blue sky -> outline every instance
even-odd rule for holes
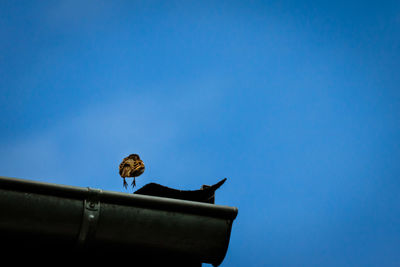
[[[146,164],[146,171],[137,181],[138,188],[151,181],[181,189],[197,189],[203,184],[212,184],[226,176],[228,180],[217,194],[215,203],[239,207],[239,214],[234,224],[228,253],[222,266],[400,266],[400,222],[400,3],[395,1],[114,1],[1,1],[0,6],[0,175],[125,192],[117,170],[121,159],[131,153],[139,153]]]

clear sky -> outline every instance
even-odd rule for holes
[[[238,207],[239,214],[233,226],[229,250],[222,266],[400,266],[400,1],[64,1],[0,1],[0,175],[41,181],[125,192],[117,170],[121,159],[131,153],[139,153],[146,165],[146,172],[137,179],[137,187],[152,182],[183,189],[197,189],[203,184],[212,184],[225,177],[229,179],[217,193],[216,203]]]

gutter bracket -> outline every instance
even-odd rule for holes
[[[77,242],[77,247],[83,247],[95,234],[100,212],[100,195],[103,191],[100,189],[92,188],[88,187],[88,193],[86,198],[83,202],[83,212],[81,225]]]

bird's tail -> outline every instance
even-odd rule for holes
[[[213,185],[210,187],[211,191],[215,191],[224,184],[227,179],[228,178],[225,178],[223,179],[217,183]]]

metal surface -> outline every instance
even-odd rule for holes
[[[167,256],[171,258],[184,258],[193,261],[209,263],[216,265],[220,264],[225,256],[228,247],[232,224],[237,214],[237,208],[196,202],[122,193],[102,190],[45,183],[13,178],[0,177],[0,237],[35,244],[40,243],[52,246],[76,247],[76,243],[85,245],[85,247],[111,249],[128,251],[135,257],[146,255],[154,258]]]
[[[84,246],[85,242],[91,239],[96,231],[96,228],[99,217],[101,205],[100,202],[100,195],[102,190],[98,189],[88,188],[88,194],[86,199],[84,199],[82,220],[79,234],[78,239],[78,247]]]

